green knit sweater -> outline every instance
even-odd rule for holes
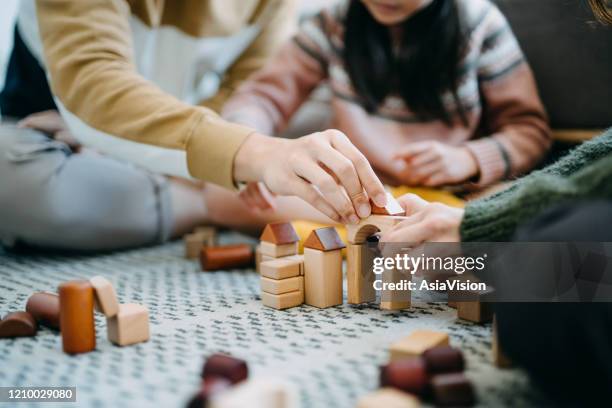
[[[579,146],[553,164],[520,179],[509,188],[490,197],[467,204],[461,228],[462,241],[486,241],[493,242],[510,240],[518,225],[531,219],[552,205],[574,200],[612,198],[612,128],[600,136]]]

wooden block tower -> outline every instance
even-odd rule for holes
[[[313,230],[307,239],[304,244],[304,273],[305,295],[305,303],[312,306],[323,308],[339,305],[343,303],[342,283],[342,250],[345,246],[334,227],[327,227]]]
[[[299,238],[291,223],[287,222],[269,223],[265,228],[260,238],[260,244],[257,248],[256,253],[256,268],[259,273],[260,263],[279,258],[291,256],[294,257],[298,256]]]

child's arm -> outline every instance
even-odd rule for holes
[[[230,121],[252,127],[265,134],[274,134],[282,131],[294,113],[307,98],[313,89],[323,81],[327,75],[327,66],[329,45],[321,21],[314,19],[305,23],[304,27],[296,37],[282,48],[278,54],[264,66],[262,70],[256,73],[245,82],[228,101],[222,111],[222,116]]]
[[[534,78],[515,37],[506,19],[497,8],[493,7],[486,18],[482,35],[483,40],[478,58],[478,79],[483,101],[483,129],[490,137],[468,142],[467,145],[475,156],[479,166],[479,184],[483,185],[526,172],[535,166],[543,157],[547,151],[551,142],[546,113],[538,94]]]

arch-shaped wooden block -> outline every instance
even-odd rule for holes
[[[400,216],[371,215],[371,216],[361,220],[357,225],[347,225],[347,239],[350,244],[360,244],[365,243],[368,237],[378,232],[385,232],[400,222],[406,219],[406,217]]]

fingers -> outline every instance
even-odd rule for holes
[[[414,167],[419,167],[435,162],[439,160],[439,156],[433,152],[429,151],[422,153],[407,159],[410,165]]]
[[[406,194],[397,199],[398,202],[406,212],[407,215],[409,215],[425,210],[429,204],[427,201],[415,194]]]
[[[365,157],[348,139],[343,133],[335,131],[331,135],[331,142],[333,147],[351,161],[357,173],[361,185],[367,194],[374,202],[377,206],[384,207],[386,204],[386,194],[383,186],[369,163]]]
[[[392,242],[409,244],[414,245],[418,245],[431,239],[431,231],[427,223],[420,219],[419,221],[410,223],[405,221],[398,225],[394,228],[381,236],[381,241],[386,242]],[[414,218],[418,220],[418,217]]]
[[[306,181],[296,176],[295,181],[292,181],[294,194],[299,197],[336,222],[341,223],[342,220],[337,211],[328,203],[314,186]]]
[[[422,181],[423,185],[429,187],[435,187],[448,184],[452,182],[451,181],[447,176],[445,173],[439,172],[434,174],[433,174]]]
[[[407,171],[406,169],[408,183],[409,182],[414,185],[418,185],[422,184],[424,180],[429,178],[440,172],[443,168],[442,164],[436,161],[425,165],[420,167],[416,167],[408,166]]]
[[[394,155],[394,158],[404,158],[402,159],[408,158],[430,151],[432,147],[433,142],[427,141],[422,142],[416,142],[408,144],[404,146],[400,147]]]

